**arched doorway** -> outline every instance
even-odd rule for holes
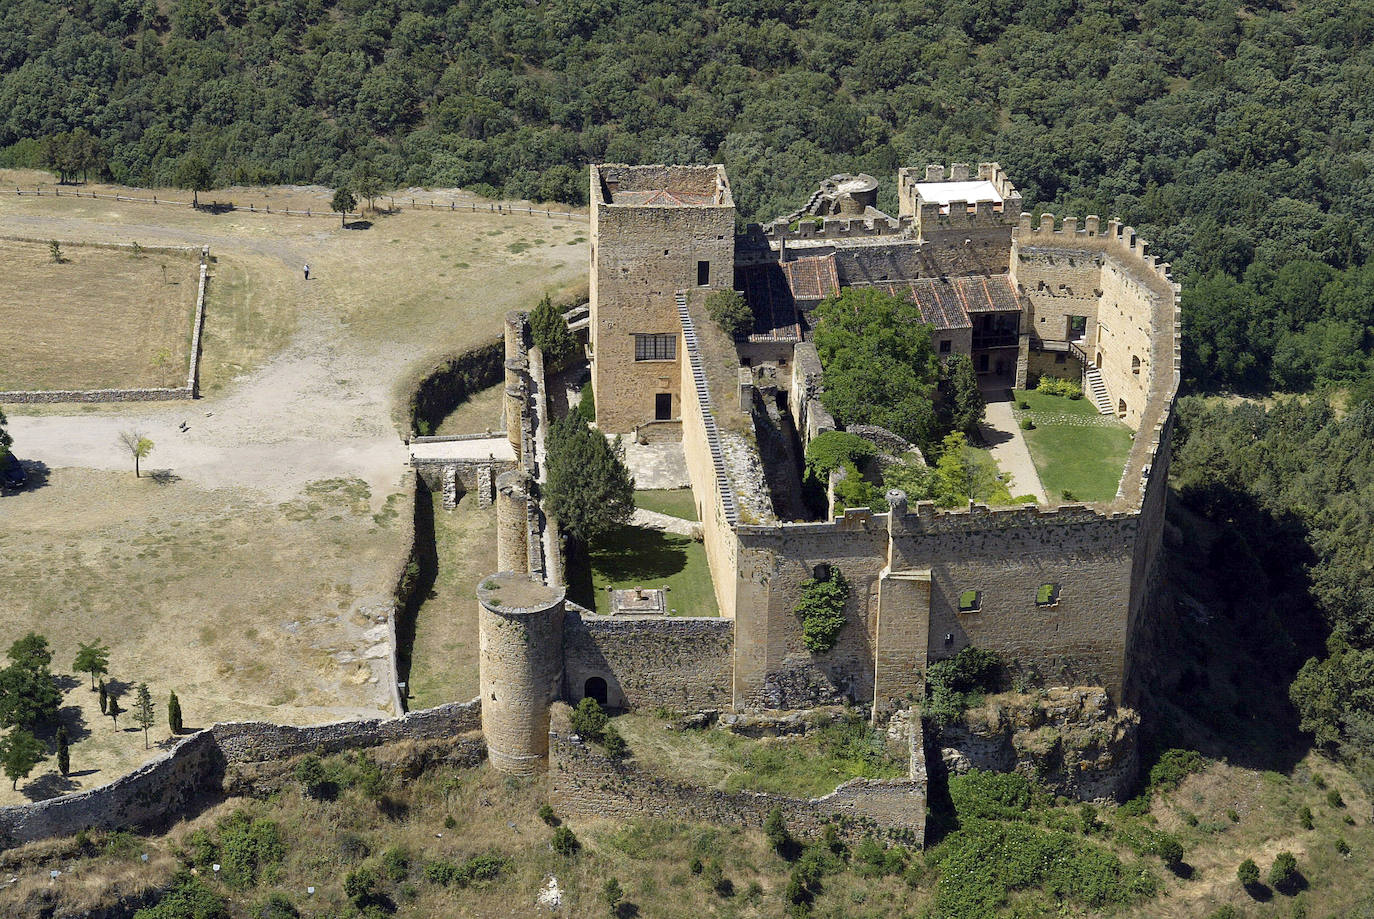
[[[604,708],[607,704],[607,684],[604,678],[598,677],[591,677],[586,680],[584,687],[584,697],[592,698]]]

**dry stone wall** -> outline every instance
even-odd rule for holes
[[[72,834],[84,828],[105,829],[158,827],[187,814],[202,803],[211,803],[223,796],[225,775],[233,767],[283,760],[320,749],[330,753],[408,740],[454,738],[480,728],[481,708],[479,699],[470,702],[448,704],[395,719],[351,721],[308,727],[296,727],[253,722],[218,724],[185,738],[169,752],[105,786],[38,802],[0,808],[0,842],[7,846]]]
[[[918,846],[924,843],[927,790],[924,780],[902,779],[887,780],[859,779],[846,782],[830,794],[813,800],[759,792],[724,792],[670,779],[637,767],[632,760],[614,762],[592,745],[584,742],[568,728],[567,706],[555,706],[550,737],[550,799],[556,813],[577,818],[639,819],[644,818],[689,820],[760,829],[774,807],[780,809],[790,830],[805,836],[817,836],[827,823],[834,823],[850,838],[882,833]]]

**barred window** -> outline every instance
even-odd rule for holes
[[[676,334],[635,334],[635,361],[671,360],[675,359]]]

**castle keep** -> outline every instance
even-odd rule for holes
[[[1133,706],[1139,685],[1137,653],[1160,593],[1160,554],[1171,426],[1179,369],[1177,287],[1131,228],[1112,221],[1022,214],[1022,198],[998,164],[899,170],[895,217],[878,209],[878,181],[866,175],[827,179],[799,211],[737,234],[730,184],[722,166],[594,166],[591,170],[591,282],[587,348],[599,430],[643,443],[681,443],[721,617],[595,614],[565,599],[555,525],[539,508],[540,425],[547,422],[539,360],[516,316],[508,327],[508,426],[521,469],[502,477],[497,503],[503,573],[481,590],[483,716],[496,766],[518,772],[538,768],[547,752],[548,702],[594,696],[613,706],[675,709],[796,709],[843,701],[863,705],[879,722],[923,698],[927,666],[970,646],[998,652],[1024,686],[1100,686],[1111,706]],[[1134,432],[1115,497],[1096,503],[1051,499],[1031,506],[942,509],[891,490],[886,511],[853,507],[812,520],[798,506],[801,452],[813,437],[838,425],[823,406],[824,372],[810,337],[812,307],[847,287],[873,287],[911,300],[931,327],[938,355],[967,355],[986,388],[1022,387],[1042,373],[1082,381],[1087,397]],[[851,585],[844,627],[831,651],[807,651],[796,611],[803,583],[838,568]],[[706,297],[723,288],[741,292],[755,316],[752,332],[734,340],[706,316]],[[517,590],[501,585],[534,577],[554,590],[512,607]],[[883,447],[902,438],[875,428],[861,433]]]

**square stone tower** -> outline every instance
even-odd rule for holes
[[[590,167],[591,236],[590,335],[592,375],[598,428],[610,434],[628,434],[642,424],[656,422],[670,424],[680,418],[681,334],[675,299],[676,292],[695,287],[716,289],[733,287],[735,210],[724,166],[634,166],[609,164]]]

